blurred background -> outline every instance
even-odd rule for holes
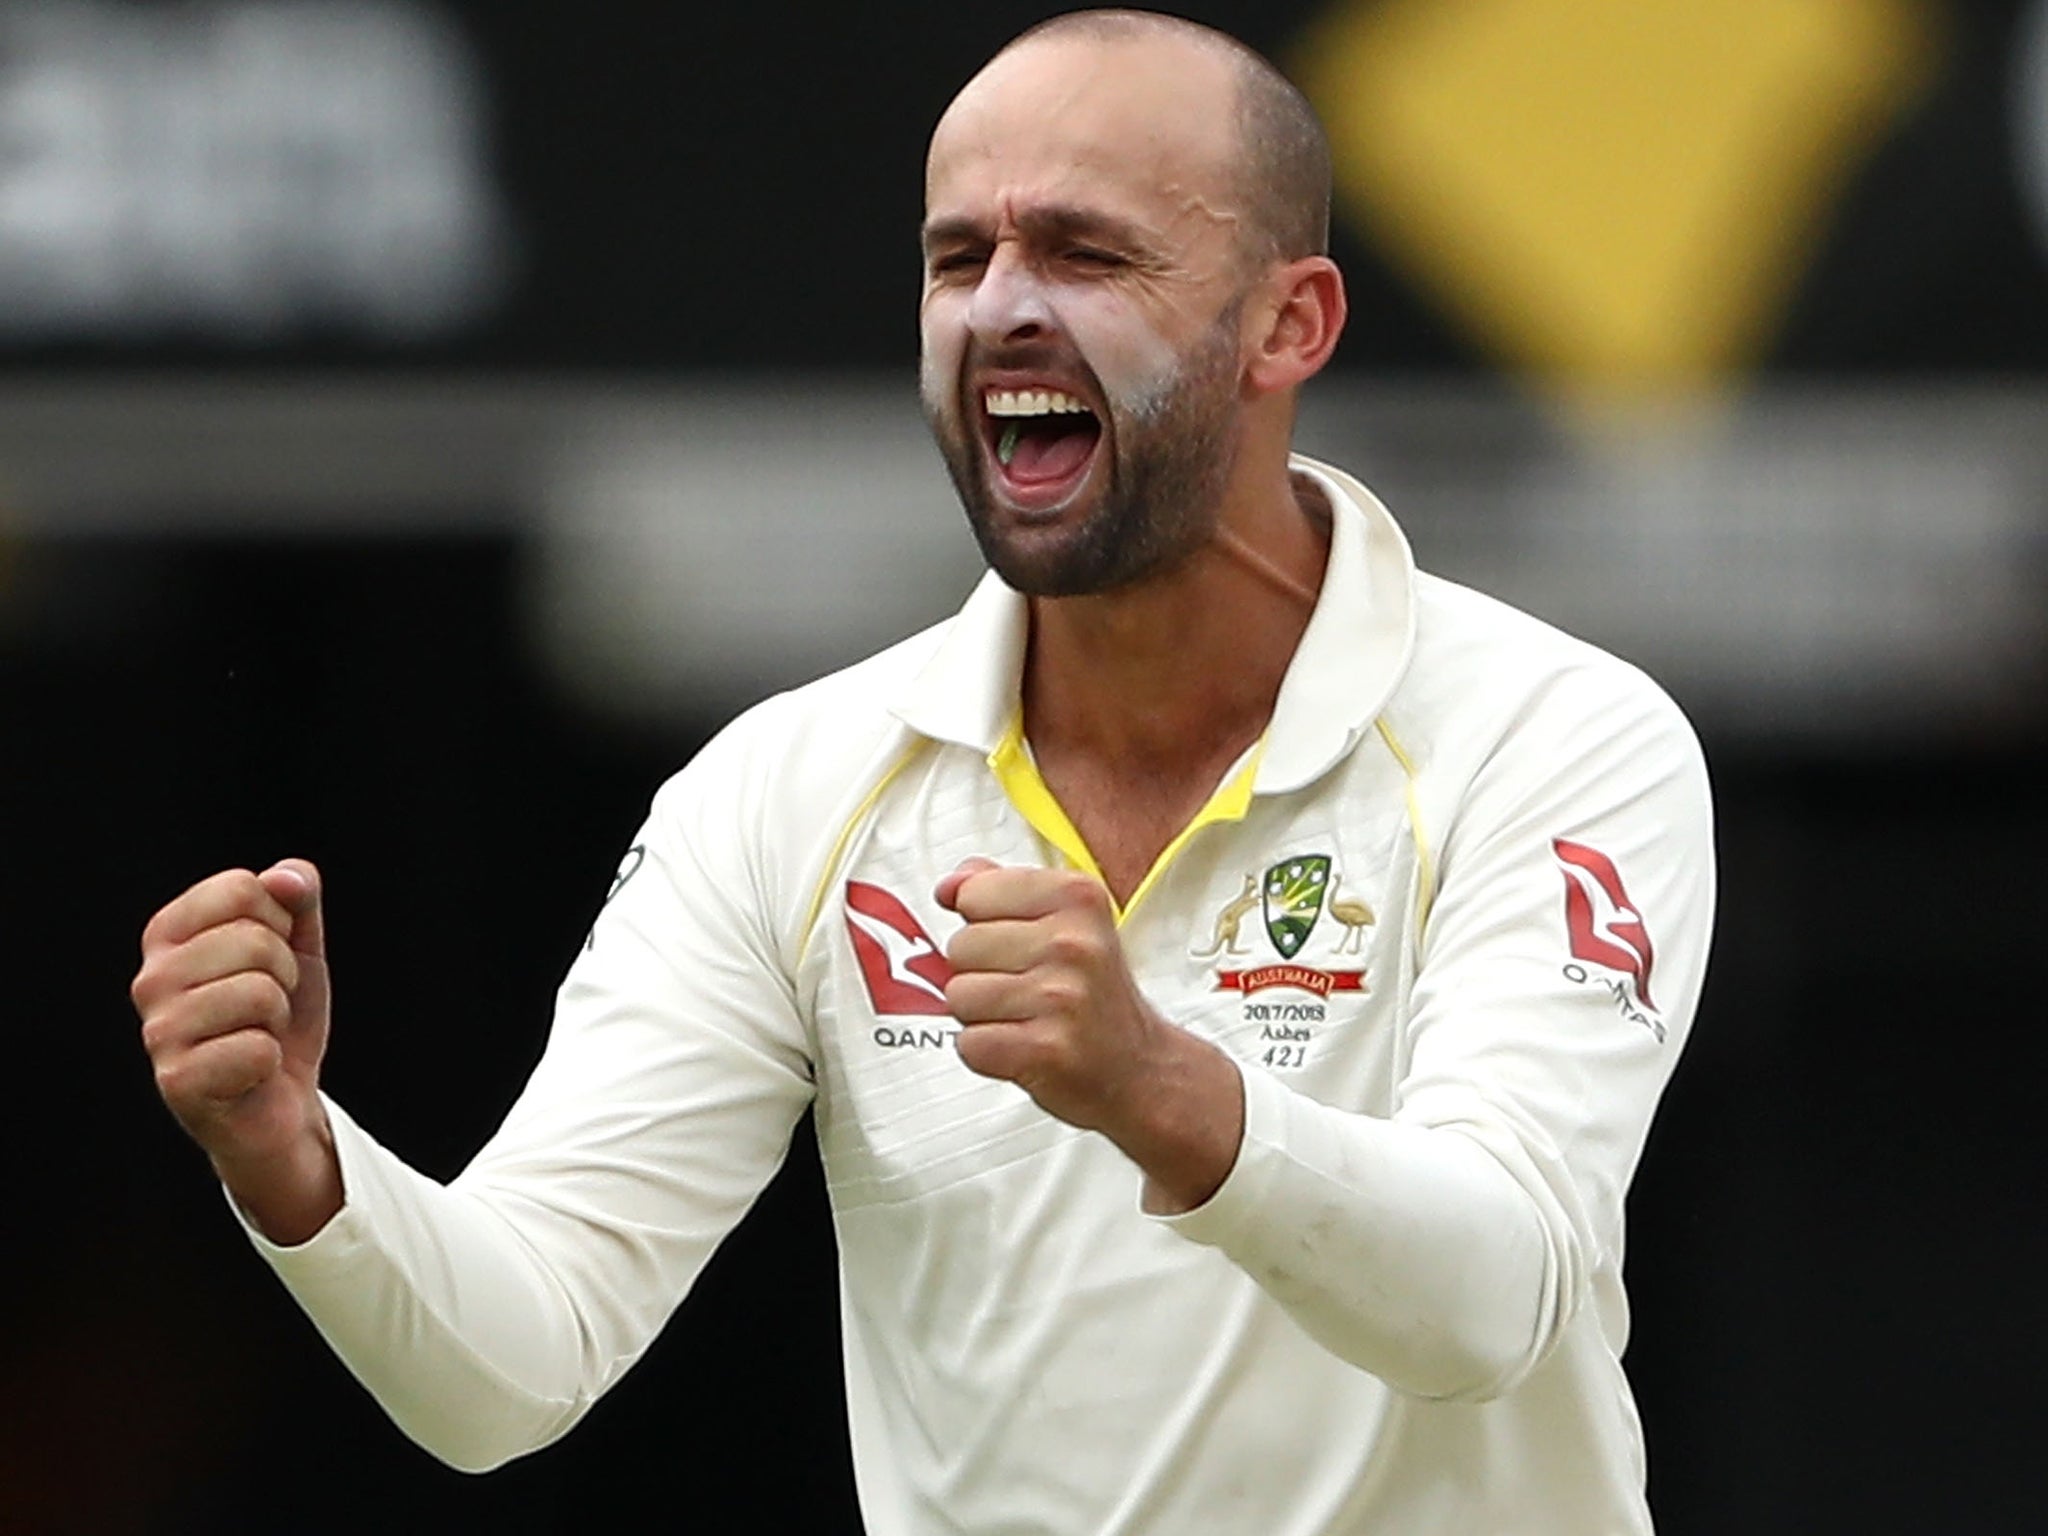
[[[921,149],[944,102],[1040,5],[547,5],[516,0],[0,0],[0,1022],[8,1042],[0,1283],[0,1530],[36,1533],[611,1529],[650,1515],[682,1529],[851,1533],[830,1236],[808,1139],[641,1368],[564,1444],[481,1481],[445,1471],[390,1430],[255,1261],[151,1089],[124,993],[143,921],[201,874],[299,852],[326,868],[340,1010],[328,1081],[366,1125],[429,1171],[450,1175],[499,1117],[540,1049],[552,992],[654,787],[739,707],[951,611],[978,569],[913,396]],[[1303,444],[1366,477],[1402,517],[1426,565],[1515,601],[1650,668],[1698,722],[1718,778],[1724,910],[1707,1000],[1635,1185],[1630,1256],[1636,1380],[1663,1533],[2034,1532],[2048,1326],[2026,1253],[2040,1225],[2036,986],[2048,823],[2048,0],[1247,0],[1188,9],[1274,55],[1310,92],[1332,128],[1354,321],[1336,365],[1307,400]]]

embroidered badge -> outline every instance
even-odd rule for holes
[[[1344,891],[1330,854],[1298,854],[1274,862],[1260,876],[1245,875],[1242,891],[1218,911],[1207,946],[1190,950],[1195,959],[1211,960],[1250,953],[1240,936],[1241,923],[1256,904],[1261,907],[1265,934],[1278,961],[1241,968],[1219,966],[1214,973],[1216,990],[1239,993],[1244,1022],[1258,1025],[1263,1065],[1290,1070],[1306,1065],[1317,1027],[1328,1021],[1328,998],[1337,993],[1367,993],[1366,968],[1335,968],[1310,962],[1309,953],[1326,945],[1328,955],[1362,954],[1366,930],[1377,920],[1369,903]]]

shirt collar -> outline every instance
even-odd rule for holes
[[[1406,668],[1414,640],[1413,561],[1406,541],[1387,509],[1362,484],[1343,472],[1297,454],[1290,467],[1323,491],[1332,509],[1332,541],[1318,602],[1284,678],[1259,762],[1254,793],[1282,793],[1301,788],[1346,756],[1380,711]],[[924,736],[992,754],[1015,716],[1028,630],[1028,602],[989,572],[978,584],[926,663],[890,705],[893,714]]]
[[[932,655],[890,703],[890,711],[911,729],[929,738],[972,748],[986,756],[997,750],[1017,710],[1029,623],[1028,602],[991,571],[986,572],[941,637]]]
[[[1255,789],[1259,793],[1285,793],[1307,785],[1349,754],[1386,704],[1406,670],[1415,643],[1414,564],[1407,541],[1386,507],[1356,479],[1332,467],[1296,454],[1290,467],[1323,490],[1333,511],[1331,545],[1318,602],[1281,684]]]

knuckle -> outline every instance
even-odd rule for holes
[[[246,1092],[274,1074],[282,1062],[282,1049],[274,1035],[266,1033],[245,1032],[220,1041],[212,1081],[213,1092],[224,1096]]]
[[[289,995],[281,985],[271,978],[265,978],[266,986],[263,995],[261,1021],[271,1031],[281,1030],[289,1024],[291,1016],[291,1004]]]
[[[189,1127],[196,1116],[217,1110],[220,1105],[254,1089],[274,1074],[282,1059],[282,1051],[273,1035],[244,1029],[201,1043],[196,1047],[155,1064],[155,1080],[160,1096]]]
[[[223,898],[216,910],[216,922],[246,922],[273,932],[278,932],[279,912],[277,904],[254,873],[244,868],[223,873]]]
[[[238,915],[253,915],[261,911],[265,894],[253,871],[240,868],[221,871],[200,881],[156,911],[143,928],[140,944],[145,954],[169,947],[210,925]]]
[[[289,999],[277,979],[266,972],[245,971],[229,979],[236,1014],[251,1021],[275,1026],[284,1022],[289,1016]]]
[[[1101,945],[1095,934],[1086,928],[1070,925],[1054,927],[1046,942],[1045,951],[1048,959],[1061,966],[1080,967],[1092,964],[1101,954]]]
[[[1075,1041],[1068,1034],[1055,1032],[1042,1035],[1035,1041],[1034,1060],[1035,1075],[1055,1079],[1067,1079],[1077,1075],[1082,1065],[1081,1053]]]
[[[140,1031],[143,1047],[151,1059],[160,1063],[181,1043],[182,1031],[172,1015],[160,1011],[144,1017]]]
[[[238,924],[241,942],[249,965],[272,976],[287,988],[295,984],[297,969],[297,959],[285,939],[268,926],[254,919],[241,919]]]
[[[1008,979],[989,975],[974,975],[954,979],[959,988],[957,996],[949,988],[948,999],[956,1018],[969,1021],[989,1021],[1003,1018],[1011,1014]]]
[[[1080,870],[1065,870],[1062,874],[1059,892],[1064,904],[1087,911],[1107,913],[1109,907],[1107,891],[1100,881]]]
[[[991,1047],[984,1030],[963,1030],[956,1040],[956,1051],[965,1066],[983,1076],[997,1076]]]
[[[191,1090],[191,1071],[189,1061],[159,1061],[155,1064],[154,1080],[159,1095],[166,1103],[176,1107],[189,1102],[194,1096]]]
[[[264,893],[254,874],[247,869],[232,869],[221,873],[197,887],[181,900],[210,915],[216,924],[253,915],[259,910]]]
[[[1062,1015],[1071,1015],[1081,1012],[1088,1002],[1088,989],[1077,980],[1065,977],[1054,977],[1042,982],[1039,992],[1043,1012]]]

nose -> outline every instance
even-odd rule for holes
[[[1042,275],[1009,244],[999,245],[985,267],[969,304],[968,324],[977,342],[987,345],[1036,339],[1057,326]]]

